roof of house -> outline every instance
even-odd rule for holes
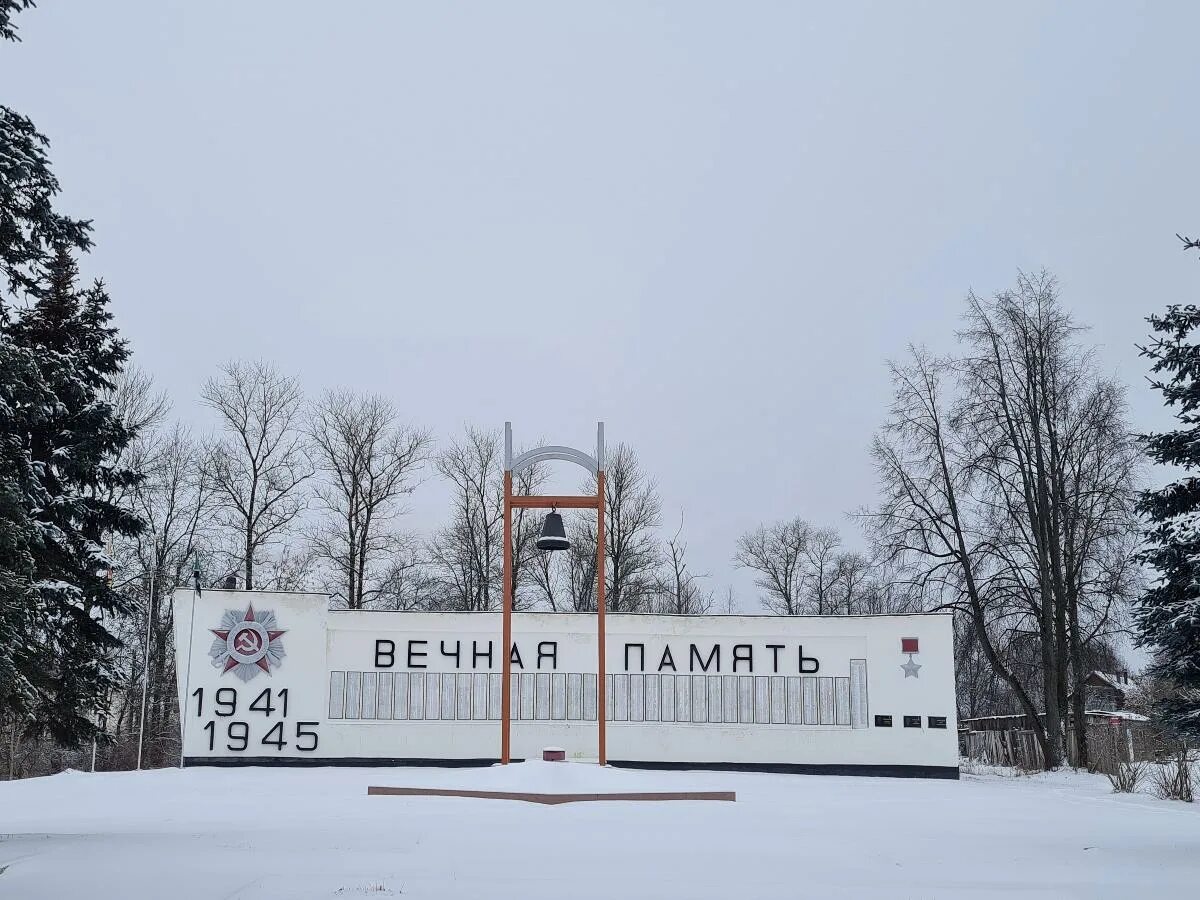
[[[1127,691],[1131,686],[1128,681],[1128,675],[1123,681],[1122,676],[1112,673],[1108,673],[1097,670],[1092,670],[1085,680],[1085,683],[1094,686],[1102,686],[1123,692]]]
[[[1138,721],[1145,722],[1150,720],[1148,716],[1125,710],[1114,711],[1104,710],[1086,710],[1084,715],[1116,718],[1128,721]]]
[[[1115,711],[1094,709],[1085,711],[1085,715],[1090,716],[1117,718],[1129,721],[1150,721],[1147,716],[1127,710],[1119,710]],[[1027,719],[1027,714],[1008,714],[984,716],[960,719],[960,723],[965,723],[1011,719]],[[1039,713],[1040,718],[1045,713]]]

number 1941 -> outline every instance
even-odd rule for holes
[[[288,714],[288,689],[264,688],[247,706],[243,714],[250,718],[252,713],[261,713],[269,721],[278,712],[280,718],[258,739],[261,746],[274,747],[277,753],[289,745],[289,737],[294,741],[295,749],[301,752],[311,752],[317,750],[319,739],[317,731],[318,721],[296,722],[292,735],[286,733],[284,720]],[[212,697],[212,709],[208,714],[228,721],[223,729],[224,749],[234,752],[245,752],[251,744],[251,722],[232,719],[237,715],[239,701],[237,688],[225,687],[215,691]],[[208,738],[208,751],[216,751],[218,739],[218,721],[211,719],[202,727]],[[190,694],[195,700],[197,718],[205,718],[205,688],[199,687]]]

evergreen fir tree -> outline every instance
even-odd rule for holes
[[[35,570],[34,551],[40,540],[33,512],[49,507],[49,497],[37,476],[30,449],[29,434],[48,420],[58,404],[43,381],[35,354],[15,343],[10,332],[10,310],[16,300],[40,294],[53,245],[85,250],[90,244],[88,223],[63,216],[54,210],[53,201],[60,188],[50,169],[46,151],[47,142],[28,118],[0,105],[0,717],[37,731],[35,711],[40,705],[42,671],[57,664],[47,640],[50,633],[32,588]],[[0,0],[0,38],[16,39],[10,15],[32,4]]]
[[[12,16],[21,10],[31,8],[35,5],[34,0],[0,0],[0,38],[19,42],[20,38],[17,36],[15,26],[12,22]]]
[[[58,214],[53,205],[60,188],[48,164],[46,140],[28,118],[0,105],[0,717],[19,723],[26,733],[47,733],[69,746],[88,738],[93,730],[89,718],[107,689],[106,650],[116,643],[105,621],[127,605],[110,587],[103,543],[106,534],[135,533],[141,523],[104,498],[136,476],[109,463],[131,438],[105,399],[129,352],[112,326],[103,284],[78,292],[73,254],[90,248],[90,223]],[[0,0],[0,39],[17,40],[12,15],[33,5],[32,0]],[[34,303],[24,310],[16,305],[26,299]]]
[[[0,333],[0,717],[30,726],[39,693],[33,684],[47,651],[36,612],[33,583],[35,531],[30,509],[46,505],[47,497],[36,477],[25,437],[31,424],[43,419],[54,407],[54,399],[45,388],[32,354],[14,345],[8,336]]]
[[[112,323],[108,296],[101,282],[82,292],[76,289],[77,270],[69,249],[59,246],[47,267],[48,272],[35,303],[15,312],[8,331],[16,344],[34,355],[43,383],[55,400],[49,414],[25,424],[33,473],[47,501],[30,510],[37,538],[32,547],[32,599],[46,647],[39,668],[25,674],[37,690],[37,705],[31,710],[35,727],[70,745],[91,736],[92,727],[87,715],[99,706],[112,682],[105,660],[117,642],[105,624],[114,614],[130,612],[127,601],[110,585],[110,562],[102,546],[107,535],[138,533],[142,524],[133,514],[108,500],[114,490],[135,483],[137,474],[114,467],[111,462],[133,437],[105,399],[129,354]]]
[[[1147,318],[1158,337],[1140,351],[1153,361],[1154,384],[1183,427],[1174,431],[1142,437],[1149,456],[1158,463],[1182,468],[1188,473],[1159,490],[1143,493],[1138,509],[1151,523],[1142,560],[1156,570],[1158,576],[1150,589],[1140,598],[1135,611],[1140,643],[1155,653],[1151,674],[1168,680],[1175,688],[1158,706],[1165,721],[1184,735],[1200,736],[1200,477],[1196,473],[1200,466],[1200,342],[1196,341],[1200,322],[1200,308],[1191,304],[1169,306],[1165,315]],[[1195,248],[1198,244],[1184,240],[1187,247]]]
[[[8,307],[12,301],[4,299],[5,286],[17,298],[40,293],[45,274],[45,265],[51,256],[53,247],[60,246],[81,251],[90,248],[90,222],[71,219],[55,212],[51,203],[60,188],[50,169],[46,153],[47,139],[36,130],[30,119],[0,105],[0,277],[0,307]]]

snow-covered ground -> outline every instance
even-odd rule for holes
[[[1072,773],[1016,778],[983,775],[948,781],[690,772],[649,773],[573,764],[528,763],[501,769],[199,769],[100,774],[76,773],[0,784],[0,898],[119,898],[123,900],[388,897],[425,898],[576,898],[939,897],[1195,897],[1200,877],[1200,807],[1138,795],[1113,795],[1104,777]],[[511,801],[366,796],[370,784],[540,791],[736,790],[738,802],[596,803],[544,806]]]

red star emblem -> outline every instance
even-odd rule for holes
[[[263,671],[269,673],[270,669],[266,651],[271,643],[284,634],[287,630],[270,630],[250,628],[244,628],[238,623],[229,628],[221,629],[210,629],[215,636],[228,643],[231,632],[234,636],[232,644],[240,652],[248,657],[258,656],[254,663]],[[222,673],[227,672],[239,665],[239,661],[232,656],[227,656]],[[242,622],[255,623],[255,612],[251,603],[247,607]],[[265,630],[267,638],[264,644],[259,630]]]

